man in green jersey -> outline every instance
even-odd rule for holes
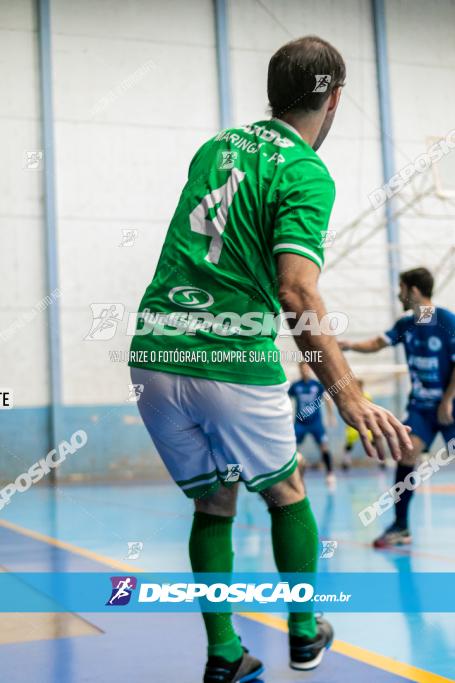
[[[387,442],[394,457],[411,446],[406,429],[388,412],[365,399],[332,335],[308,327],[308,311],[321,322],[326,312],[316,286],[324,262],[323,243],[335,195],[334,182],[316,152],[331,127],[345,79],[345,64],[339,52],[327,42],[311,35],[285,45],[271,58],[268,75],[268,93],[273,119],[222,131],[199,148],[190,165],[188,179],[169,227],[156,272],[141,301],[138,328],[131,347],[132,382],[143,386],[138,406],[146,426],[170,474],[186,495],[196,500],[189,547],[193,572],[233,572],[232,530],[239,481],[243,481],[249,491],[260,492],[269,506],[274,557],[279,572],[317,572],[318,530],[296,466],[296,448],[288,386],[274,342],[276,334],[275,318],[284,308],[300,350],[320,352],[324,362],[312,364],[317,376],[332,395],[343,419],[359,432],[367,454],[385,458]],[[203,683],[230,683],[254,680],[262,671],[262,664],[244,649],[227,613],[204,613],[208,642],[208,658]],[[333,638],[331,624],[309,612],[289,613],[290,665],[304,671],[316,667]],[[368,439],[369,429],[374,434],[374,447]]]

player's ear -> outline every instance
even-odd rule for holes
[[[341,86],[337,86],[339,87],[334,88],[329,97],[329,103],[328,110],[329,112],[334,110],[337,108],[340,98],[342,89]]]

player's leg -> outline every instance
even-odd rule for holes
[[[234,556],[232,542],[232,528],[236,511],[238,483],[228,487],[222,486],[213,494],[195,500],[195,510],[189,544],[189,551],[192,568],[195,573],[215,573],[232,574]],[[261,673],[262,664],[243,650],[240,639],[233,626],[231,612],[215,613],[202,613],[208,640],[208,659],[204,676],[204,683],[223,681],[240,680],[246,676]]]
[[[301,477],[303,477],[305,471],[306,465],[306,461],[300,449],[303,445],[304,439],[305,441],[306,431],[302,424],[296,421],[294,426],[296,439],[297,449],[297,466]]]
[[[412,543],[412,539],[409,529],[409,510],[414,491],[402,485],[406,478],[415,470],[422,452],[430,446],[436,434],[435,427],[430,417],[415,410],[410,410],[404,424],[410,426],[412,430],[410,436],[413,445],[413,449],[410,453],[404,454],[402,460],[396,464],[395,483],[396,490],[395,513],[395,520],[385,531],[382,535],[374,541],[374,547],[381,548]]]
[[[443,438],[446,444],[447,450],[448,448],[449,455],[453,455],[455,452],[455,423],[448,425],[439,425],[440,430]],[[454,407],[454,415],[455,413],[455,405]]]
[[[190,558],[194,572],[216,572],[231,573],[233,564],[232,539],[232,525],[235,513],[237,485],[225,486],[221,484],[209,437],[201,428],[200,422],[191,415],[188,407],[192,402],[193,391],[192,378],[165,373],[132,368],[131,374],[133,383],[145,386],[137,404],[143,420],[163,461],[174,480],[188,497],[195,499],[195,513],[189,543]],[[203,683],[229,683],[239,680],[255,671],[262,671],[262,664],[245,653],[233,628],[230,613],[203,615],[207,632],[209,657]],[[220,669],[225,672],[220,678]],[[193,402],[201,404],[200,400]]]
[[[287,384],[268,386],[236,385],[228,383],[214,383],[213,396],[194,396],[203,431],[211,435],[215,458],[222,473],[229,463],[237,463],[241,469],[241,478],[249,491],[261,493],[267,501],[271,513],[273,550],[278,570],[282,572],[316,572],[318,553],[318,537],[316,524],[308,501],[305,497],[302,479],[297,469],[296,442],[290,399],[287,393]],[[324,623],[318,625],[312,613],[299,613],[290,615],[292,654],[291,660],[300,668],[312,668],[318,664],[325,648],[331,640],[331,628]]]
[[[261,491],[262,495],[268,506],[271,518],[272,543],[276,566],[280,573],[294,573],[303,572],[316,575],[319,550],[319,542],[317,525],[308,499],[305,495],[303,481],[295,470],[292,475],[284,480]],[[312,612],[290,612],[289,619],[290,663],[292,668],[307,670],[314,668],[320,663],[326,648],[330,647],[333,637],[333,631],[329,623],[321,619],[317,620]]]
[[[326,483],[329,488],[332,489],[336,486],[336,478],[333,469],[333,458],[329,447],[328,438],[325,428],[321,419],[313,427],[312,434],[319,448],[322,462],[323,462],[326,472]]]

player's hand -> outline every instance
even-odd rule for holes
[[[454,423],[453,408],[453,399],[443,398],[441,402],[438,407],[437,415],[438,423],[446,426]]]
[[[381,461],[385,460],[387,454],[386,443],[393,458],[397,461],[401,460],[402,452],[411,452],[413,447],[409,435],[410,427],[405,426],[389,411],[371,402],[362,396],[340,403],[338,407],[343,420],[358,431],[365,451],[369,457],[376,457]],[[370,443],[368,431],[373,435],[374,444]]]
[[[338,345],[341,350],[343,351],[347,351],[351,349],[351,342],[350,342],[346,340],[337,340]]]

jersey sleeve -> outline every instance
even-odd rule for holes
[[[296,393],[295,390],[295,383],[293,383],[290,387],[288,392],[289,396],[294,397]]]
[[[320,167],[315,161],[307,161],[294,165],[286,171],[280,183],[278,206],[275,219],[273,242],[273,254],[285,252],[295,253],[310,259],[322,269],[324,261],[324,252],[323,243],[335,197],[335,184],[322,163]]]
[[[392,328],[387,331],[382,335],[387,344],[391,346],[395,346],[403,341],[402,337],[403,337],[405,325],[406,325],[406,318],[400,318],[395,324]]]
[[[452,334],[449,341],[449,345],[452,363],[455,364],[455,330],[453,330]]]
[[[455,364],[455,316],[452,312],[445,310],[438,309],[437,313],[439,322],[442,326],[444,330],[447,339],[451,362]]]

